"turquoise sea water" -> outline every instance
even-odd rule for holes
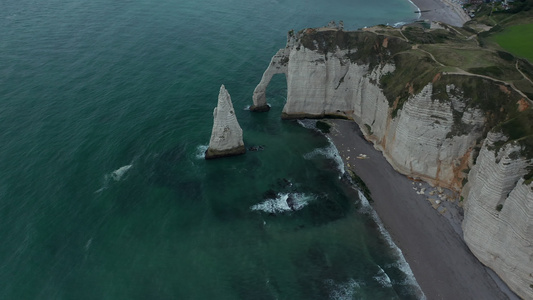
[[[156,1],[6,0],[0,3],[0,184],[0,299],[415,299],[417,287],[365,203],[341,180],[338,163],[333,159],[335,150],[323,136],[294,122],[279,120],[286,90],[283,77],[276,77],[267,92],[272,111],[256,115],[243,108],[251,104],[251,95],[272,55],[284,45],[287,30],[321,26],[332,20],[343,20],[348,30],[381,23],[409,21],[416,17],[412,5],[404,0],[359,1],[337,0],[258,0]],[[229,90],[248,146],[264,145],[265,150],[222,160],[204,161],[201,154],[208,142],[212,124],[212,113],[221,83]],[[296,205],[297,210],[286,209],[287,198]]]

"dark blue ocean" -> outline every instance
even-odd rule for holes
[[[333,20],[343,20],[347,30],[378,24],[410,21],[417,17],[413,5],[406,0],[363,1],[359,0],[205,0],[137,0],[1,0],[0,11],[0,299],[417,299],[418,288],[404,261],[364,199],[360,201],[358,192],[342,181],[335,149],[323,135],[294,121],[279,120],[286,93],[284,76],[275,77],[266,95],[273,108],[269,113],[252,113],[244,108],[251,104],[252,93],[274,53],[285,45],[287,30],[322,26]],[[232,158],[205,162],[202,156],[211,135],[212,116],[221,83],[225,85],[231,95],[247,146],[264,145],[264,150]],[[296,211],[286,207],[288,197],[296,204]]]

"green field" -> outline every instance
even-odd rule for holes
[[[493,36],[493,40],[497,42],[501,47],[512,53],[516,55],[527,59],[531,62],[533,62],[533,24],[526,24],[522,25],[517,25],[507,28],[503,31]]]

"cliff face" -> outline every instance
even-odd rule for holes
[[[533,279],[533,182],[525,182],[523,176],[528,173],[527,167],[531,166],[531,162],[520,155],[524,147],[517,143],[508,143],[500,149],[495,149],[498,142],[508,140],[504,134],[494,132],[489,134],[469,175],[469,181],[463,190],[463,196],[467,199],[463,224],[465,242],[480,261],[489,266],[499,274],[517,294],[529,299],[533,298],[533,290],[531,286]]]
[[[386,59],[411,47],[398,39],[392,39],[364,33],[360,36],[348,35],[344,32],[331,29],[315,32],[325,41],[307,41],[311,49],[306,46],[305,36],[297,38],[290,37],[287,47],[277,52],[254,93],[254,107],[266,107],[265,91],[273,74],[280,73],[286,74],[288,91],[287,100],[282,113],[282,118],[321,117],[329,116],[353,119],[357,121],[369,139],[374,141],[392,165],[400,172],[421,178],[439,185],[460,188],[461,180],[465,175],[461,171],[467,167],[471,151],[483,134],[485,119],[483,112],[479,109],[465,105],[460,97],[461,89],[451,84],[441,84],[443,90],[437,92],[447,94],[445,101],[434,98],[433,82],[428,82],[417,94],[412,91],[401,109],[398,103],[392,105],[385,95],[381,85],[382,77],[394,73],[396,69],[394,61]],[[366,43],[370,40],[370,49],[380,54],[374,61],[371,57],[366,63],[363,58],[367,55],[357,48],[348,48],[346,39],[360,39],[353,46]],[[455,133],[457,125],[468,126],[468,131]],[[336,44],[328,40],[328,34],[334,35]],[[339,47],[337,39],[344,41],[343,47]]]
[[[223,84],[219,92],[217,108],[216,106],[213,113],[214,121],[212,132],[208,149],[206,150],[205,157],[207,159],[236,155],[245,153],[245,149],[243,141],[243,132],[237,120],[230,96]]]
[[[434,58],[413,49],[411,45],[401,39],[367,32],[344,32],[338,29],[308,29],[297,34],[289,33],[287,47],[277,52],[254,93],[254,107],[266,107],[265,91],[273,74],[286,73],[288,94],[281,118],[302,118],[339,117],[356,120],[367,139],[371,140],[396,170],[404,174],[423,179],[431,183],[461,191],[464,182],[468,180],[464,195],[467,205],[464,224],[465,240],[478,258],[494,270],[521,296],[533,298],[533,248],[533,204],[531,183],[522,184],[526,168],[533,166],[528,156],[509,145],[498,154],[504,158],[497,159],[488,147],[494,134],[482,145],[487,133],[498,124],[517,113],[517,104],[525,100],[507,84],[486,77],[443,73]],[[468,172],[478,154],[477,162],[468,176]],[[495,207],[504,203],[503,207],[499,213]],[[532,127],[528,120],[524,125]]]

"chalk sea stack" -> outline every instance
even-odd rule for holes
[[[244,154],[246,150],[243,141],[243,132],[237,120],[230,96],[224,85],[222,85],[219,93],[217,106],[214,110],[213,114],[214,118],[214,122],[209,146],[205,153],[205,159],[212,159],[222,157]]]

